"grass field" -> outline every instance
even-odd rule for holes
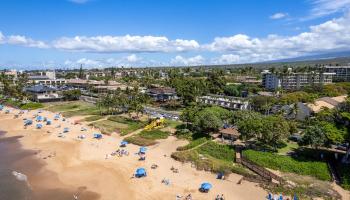
[[[295,142],[288,142],[285,147],[278,149],[278,154],[285,155],[289,152],[291,152],[298,148],[300,146]]]
[[[104,116],[96,115],[92,115],[94,116],[91,116],[84,118],[84,121],[89,122],[91,122],[99,120],[104,118]]]
[[[165,125],[171,127],[171,128],[175,128],[183,123],[179,121],[177,121],[166,119],[165,121]]]
[[[5,102],[5,104],[11,106],[19,108],[25,110],[33,110],[37,109],[45,107],[44,106],[43,104],[35,102],[22,103],[21,101],[11,100],[13,99],[7,99]]]
[[[243,151],[243,155],[248,159],[264,167],[285,172],[295,173],[295,174],[312,176],[318,179],[327,181],[331,180],[330,172],[329,174],[327,163],[322,162],[307,160],[300,159],[298,160],[293,158],[289,156],[285,156],[272,153],[256,151],[252,150]]]
[[[112,116],[107,119],[110,121],[112,121],[121,124],[126,124],[127,126],[128,127],[121,128],[120,133],[123,136],[128,134],[139,129],[144,127],[147,123],[148,122],[142,121],[136,120],[136,121],[125,117],[119,116]]]
[[[182,151],[191,149],[200,145],[203,144],[208,141],[208,139],[204,137],[202,138],[201,138],[194,140],[190,141],[190,143],[184,146],[181,146],[177,148],[177,151]]]
[[[63,116],[68,117],[76,116],[89,115],[99,115],[100,113],[99,109],[94,105],[92,104],[80,101],[76,101],[72,102],[68,102],[53,104],[47,104],[45,108],[46,109],[53,112],[61,112]]]
[[[125,140],[133,144],[135,144],[141,146],[148,146],[156,144],[158,139],[166,139],[170,134],[171,133],[159,130],[155,130],[145,131],[146,130],[142,131],[138,134],[125,138]]]
[[[118,130],[125,129],[129,126],[128,125],[115,122],[108,120],[102,120],[100,121],[92,122],[90,125],[95,127],[101,130],[101,133],[109,135]]]

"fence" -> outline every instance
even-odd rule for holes
[[[242,156],[241,155],[240,162],[241,164],[254,172],[259,175],[264,179],[270,182],[272,182],[272,180],[275,180],[282,184],[283,180],[280,176],[279,176],[264,168],[247,159]]]

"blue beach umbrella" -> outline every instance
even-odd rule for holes
[[[273,197],[271,193],[269,193],[267,197],[268,200],[273,200]]]
[[[69,132],[69,128],[67,127],[66,126],[63,130],[64,134],[65,133]]]
[[[146,147],[140,147],[139,152],[142,153],[146,153],[147,149]]]
[[[136,174],[135,172],[136,177],[141,177],[146,176],[146,170],[143,168],[139,168],[136,170]]]
[[[41,124],[37,124],[36,127],[38,129],[40,129],[44,126]]]
[[[102,138],[102,134],[96,133],[94,135],[95,140],[96,139],[101,139]]]
[[[33,123],[32,120],[25,120],[24,125],[31,125]]]
[[[56,114],[54,117],[55,121],[56,120],[60,118],[60,115]]]
[[[4,107],[3,105],[0,105],[0,111],[2,111]]]
[[[37,116],[36,119],[38,121],[42,121],[43,119],[43,117],[41,116]]]
[[[127,141],[122,141],[120,144],[122,145],[120,146],[124,146],[123,147],[127,145],[129,143]]]
[[[46,120],[46,125],[51,125],[52,124],[51,120]]]
[[[212,187],[212,185],[210,183],[206,182],[204,183],[202,183],[200,189],[207,191],[211,189]]]

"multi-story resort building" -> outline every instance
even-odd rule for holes
[[[41,102],[46,102],[59,101],[63,99],[63,97],[60,93],[60,92],[57,88],[53,86],[41,85],[35,85],[33,86],[32,86],[25,88],[25,92],[29,95],[29,97],[32,101]]]
[[[45,85],[53,86],[62,85],[66,84],[66,79],[57,79],[54,71],[47,71],[44,73],[42,72],[38,75],[32,75],[28,77],[30,83]]]
[[[333,77],[333,81],[337,81],[341,82],[350,81],[350,66],[325,66],[324,69],[325,72],[330,73],[334,73]]]
[[[153,88],[149,88],[147,92],[146,93],[155,101],[162,101],[177,100],[178,98],[178,97],[174,88],[166,87],[155,87]]]
[[[226,96],[220,95],[209,95],[205,96],[202,96],[197,98],[197,102],[204,103],[202,104],[216,105],[225,108],[233,110],[245,110],[249,109],[249,103],[248,99],[237,97]]]
[[[326,72],[320,73],[315,72],[299,73],[295,73],[290,70],[289,68],[287,73],[277,74],[279,73],[273,73],[267,70],[263,71],[262,74],[262,85],[268,90],[276,90],[280,88],[286,90],[298,90],[304,87],[308,86],[319,85],[323,85],[332,83],[332,77],[336,74],[334,73],[330,73]]]

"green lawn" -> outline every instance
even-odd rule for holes
[[[159,130],[153,130],[147,131],[143,130],[138,134],[133,135],[129,137],[125,138],[125,140],[133,144],[135,144],[141,146],[148,146],[156,144],[158,139],[166,139],[170,134],[171,133]]]
[[[73,102],[67,102],[55,104],[47,104],[46,109],[53,112],[62,112],[62,115],[66,117],[78,116],[87,115],[99,115],[100,113],[99,109],[93,104],[81,101],[77,101]]]
[[[5,102],[5,104],[11,106],[19,108],[25,110],[33,110],[41,108],[45,107],[44,106],[43,104],[37,102],[33,102],[23,103],[20,101],[15,100],[15,101],[11,99],[7,99]]]
[[[293,151],[299,147],[299,145],[295,142],[288,142],[285,147],[278,149],[278,154],[285,155],[289,152]]]
[[[285,172],[295,173],[301,175],[306,175],[315,177],[318,179],[327,181],[331,180],[331,177],[328,168],[327,164],[324,162],[314,161],[301,159],[299,160],[293,158],[289,156],[280,155],[272,153],[267,152],[263,152],[251,150],[243,151],[243,155],[248,159],[264,167]]]
[[[107,119],[110,121],[116,122],[121,124],[125,124],[128,126],[123,128],[122,127],[120,134],[123,136],[135,131],[144,127],[144,126],[148,123],[143,121],[137,120],[135,120],[128,118],[120,116],[112,116]]]
[[[30,102],[25,104],[24,104],[20,106],[21,109],[26,110],[33,110],[41,108],[45,107],[44,106],[43,104],[35,102]]]
[[[190,143],[184,146],[181,146],[177,148],[177,151],[182,151],[191,149],[200,145],[208,141],[208,139],[204,137],[200,138],[190,141]]]
[[[178,126],[182,124],[182,122],[173,120],[165,119],[165,123],[167,127],[168,126],[172,128],[176,128]]]
[[[209,141],[208,142],[201,146],[197,149],[198,153],[205,155],[210,156],[217,159],[226,161],[231,162],[233,162],[235,158],[235,152],[232,146],[229,145],[219,144],[217,142]]]
[[[98,115],[94,115],[92,116],[91,116],[84,118],[84,121],[89,122],[91,122],[99,120],[103,118],[104,118],[104,116]]]
[[[128,125],[115,122],[108,120],[103,120],[95,122],[94,122],[90,124],[90,125],[95,127],[101,130],[102,133],[105,134],[109,135],[118,130],[127,128],[127,126]]]

